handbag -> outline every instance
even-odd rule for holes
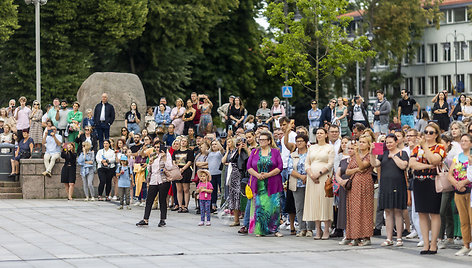
[[[347,191],[351,190],[352,186],[352,180],[353,179],[349,178],[345,185],[344,189],[345,187],[345,191],[346,189]]]
[[[253,197],[253,193],[251,187],[250,188],[251,179],[249,179],[249,181],[245,188],[245,194],[247,198],[248,199],[252,199]]]
[[[435,179],[435,184],[436,192],[439,193],[445,192],[449,192],[454,190],[454,188],[448,179],[448,173],[447,169],[443,167],[444,168],[439,169],[439,166],[436,166],[437,174],[436,178]]]
[[[165,173],[166,175],[165,182],[169,182],[173,181],[180,180],[183,178],[179,167],[175,165],[173,165],[169,168],[165,168]]]
[[[328,176],[327,181],[326,179],[324,187],[325,191],[325,197],[329,197],[328,198],[334,197],[333,188],[333,183],[332,176]]]

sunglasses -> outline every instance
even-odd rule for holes
[[[37,103],[32,104],[35,106],[39,106],[39,104]]]
[[[315,102],[310,103],[313,105],[314,105],[318,104]]]
[[[259,138],[259,141],[268,141],[268,139],[263,138]]]
[[[424,134],[429,135],[427,134],[432,135],[436,134],[436,131],[426,131],[425,129]]]

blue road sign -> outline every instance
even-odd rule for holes
[[[292,98],[293,96],[293,90],[292,86],[283,86],[282,89],[282,97],[285,98]]]

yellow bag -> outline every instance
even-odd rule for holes
[[[251,178],[250,179],[248,183],[245,188],[245,194],[247,198],[247,199],[251,199],[253,198],[253,194],[252,190],[250,186]]]

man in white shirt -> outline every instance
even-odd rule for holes
[[[51,173],[56,161],[60,156],[62,140],[62,135],[57,134],[57,130],[54,125],[47,128],[44,133],[42,143],[45,144],[46,151],[44,155],[44,163],[46,170],[42,174],[43,176],[47,176],[51,177]]]
[[[95,106],[94,113],[94,117],[93,117],[95,125],[95,129],[96,129],[100,147],[101,150],[103,147],[103,141],[109,139],[109,134],[110,128],[113,123],[115,119],[115,111],[113,105],[108,103],[108,97],[107,93],[103,93],[101,98],[101,102]]]
[[[335,154],[336,155],[339,153],[340,145],[341,147],[340,131],[338,126],[336,125],[330,125],[330,126],[328,129],[328,135],[329,143],[334,146]]]

